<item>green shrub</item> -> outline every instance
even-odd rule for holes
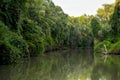
[[[0,40],[2,40],[6,35],[8,31],[7,25],[6,27],[3,23],[3,22],[0,21]]]
[[[23,37],[26,41],[29,47],[30,56],[31,55],[36,55],[44,52],[45,48],[44,37],[45,35],[42,31],[41,27],[36,24],[38,23],[34,21],[27,18],[26,18],[24,19],[23,19],[21,27],[21,31],[20,31]]]
[[[9,43],[17,48],[21,51],[22,55],[23,56],[27,56],[28,54],[28,46],[25,40],[23,40],[22,36],[20,36],[17,34],[12,32],[10,33],[9,34],[9,38],[8,39]]]
[[[111,28],[109,24],[107,23],[103,24],[102,25],[102,26],[100,30],[98,32],[98,38],[96,39],[102,40],[100,41],[107,39],[110,35],[111,37],[111,33],[109,32],[111,32]]]
[[[107,40],[108,40],[112,43],[114,44],[115,43],[119,41],[120,39],[119,37],[111,36],[109,36]]]
[[[114,44],[113,45],[110,49],[110,51],[108,52],[115,54],[120,54],[120,40]]]
[[[105,40],[101,42],[99,42],[99,43],[95,45],[94,49],[95,53],[101,53],[105,52],[105,45],[106,47],[109,52],[109,48],[110,49],[112,45],[110,41]]]
[[[2,42],[1,41],[0,47],[3,60],[3,62],[8,63],[18,62],[16,61],[20,59],[21,59],[25,56],[28,56],[28,47],[26,43],[21,37],[14,33],[10,33],[9,31],[8,37],[7,35]]]
[[[53,48],[54,44],[53,38],[49,35],[47,37],[47,34],[44,38],[45,48],[45,50],[51,50]]]
[[[0,36],[0,58],[1,56],[0,62],[3,63],[7,64],[10,63],[16,62],[20,59],[24,58],[23,57],[28,55],[28,47],[26,43],[21,36],[20,36],[16,33],[9,31],[8,27],[6,26],[1,22],[0,23],[0,32],[3,32],[1,33],[0,34],[1,38]]]
[[[19,49],[15,47],[8,43],[10,42],[7,41],[5,42],[3,42],[0,46],[1,51],[1,55],[0,55],[2,59],[1,58],[1,63],[4,64],[9,64],[14,62],[18,62],[16,61],[19,60],[21,57],[21,53]]]

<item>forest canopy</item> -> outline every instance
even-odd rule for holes
[[[95,52],[97,53],[103,46],[104,45],[108,46],[109,52],[112,53],[118,53],[120,50],[120,45],[119,47],[120,38],[117,36],[120,36],[120,1],[116,0],[116,2],[112,4],[105,4],[104,3],[103,8],[99,8],[96,15],[95,16],[91,15],[84,15],[77,17],[72,17],[64,13],[60,6],[56,6],[51,0],[0,0],[0,63],[3,64],[7,64],[14,63],[18,62],[19,59],[23,59],[25,57],[35,56],[39,54],[43,54],[44,52],[49,51],[60,49],[71,49],[80,47],[81,48],[95,48]],[[109,46],[109,44],[111,45],[113,46]]]

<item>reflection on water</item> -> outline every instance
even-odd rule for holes
[[[119,61],[120,61],[119,57],[114,57],[108,56],[106,61],[102,60],[104,59],[98,58],[95,62],[93,55],[94,54],[90,52],[90,50],[85,51],[71,50],[69,51],[60,51],[49,53],[47,53],[47,55],[40,56],[38,57],[34,57],[29,61],[25,60],[23,63],[14,65],[1,65],[0,68],[0,80],[119,80],[120,78],[120,65]]]

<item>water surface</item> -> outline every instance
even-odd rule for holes
[[[84,50],[86,51],[80,50],[65,50],[63,51],[59,51],[48,53],[45,55],[44,55],[37,57],[32,57],[30,61],[26,60],[23,63],[10,65],[1,65],[0,68],[0,80],[120,80],[120,57],[114,56],[105,56],[99,57],[93,56],[93,53],[89,50]]]

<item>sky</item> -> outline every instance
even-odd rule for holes
[[[116,1],[114,0],[51,0],[53,1],[55,5],[57,5],[61,6],[61,7],[65,13],[71,16],[79,16],[84,14],[91,15],[95,15],[99,7],[100,9],[102,6],[102,4],[110,4]]]

